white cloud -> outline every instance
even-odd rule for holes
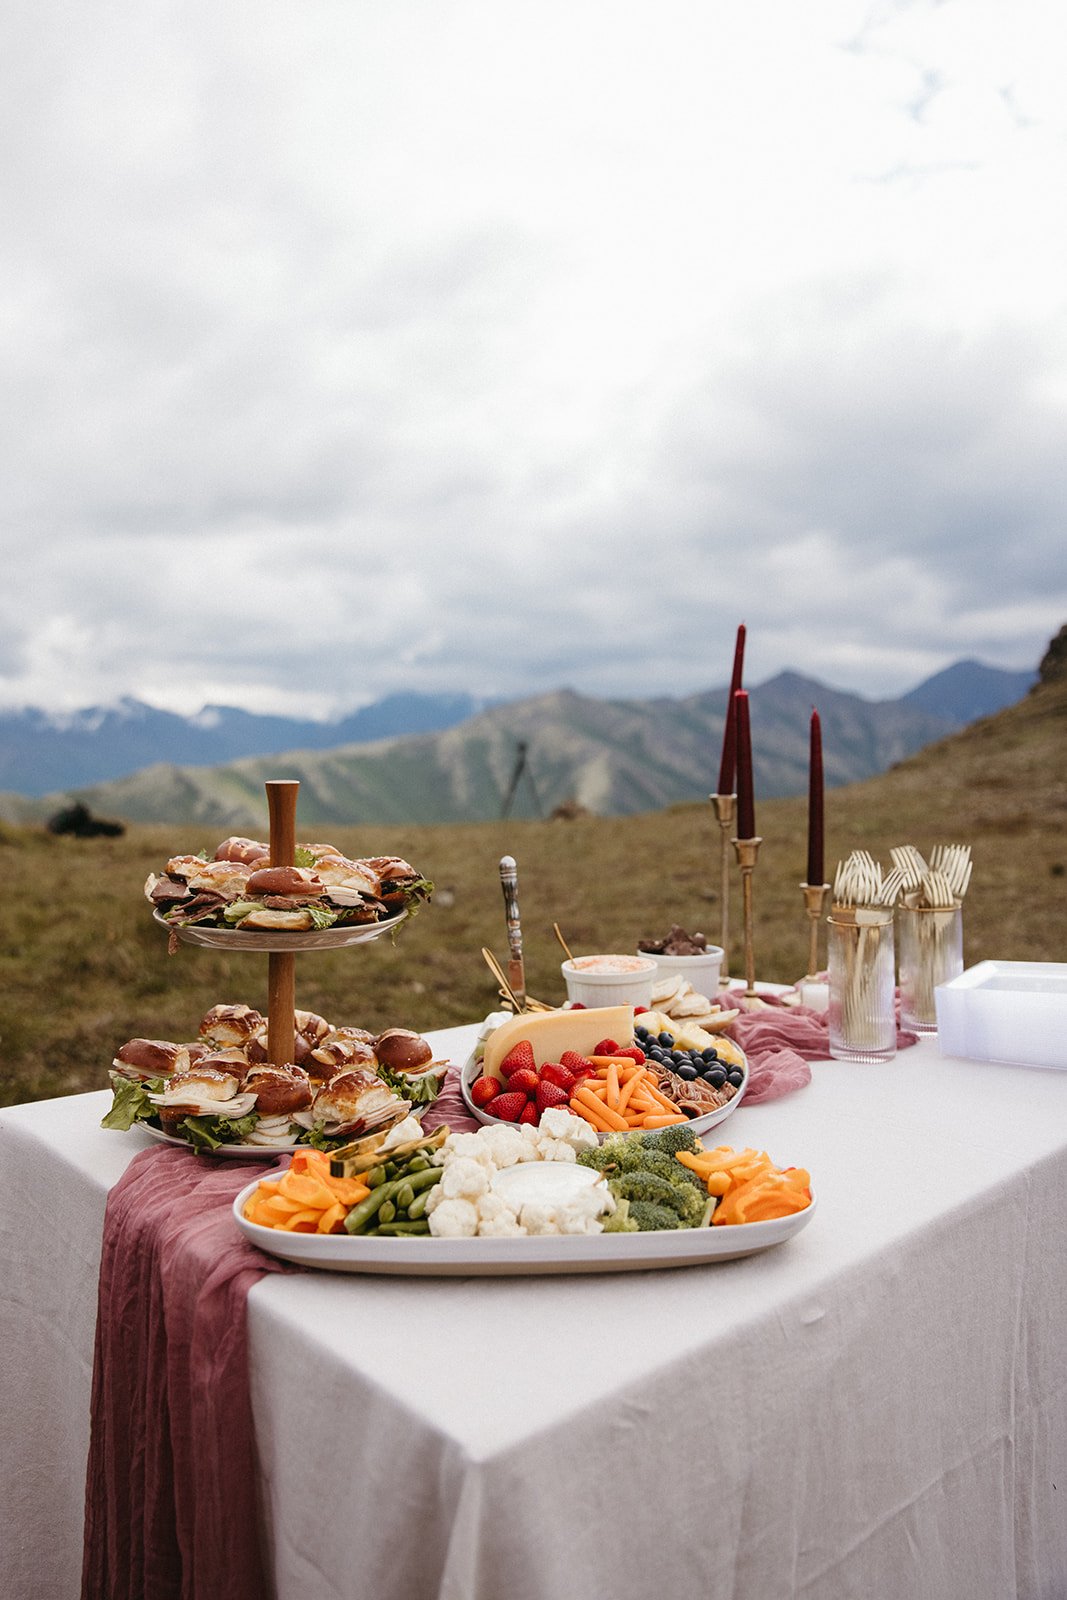
[[[1054,70],[1056,18],[1034,0],[1005,11],[991,0],[718,4],[403,0],[372,8],[335,0],[82,8],[66,0],[15,6],[0,72],[0,194],[10,252],[0,285],[2,540],[0,702],[74,705],[127,692],[188,709],[203,699],[326,713],[407,685],[513,695],[567,684],[603,695],[682,692],[726,679],[736,620],[748,621],[752,679],[788,665],[873,694],[896,692],[962,653],[1016,666],[1034,663],[1067,610],[1064,545],[1067,237],[1056,198],[1067,189],[1067,126]]]

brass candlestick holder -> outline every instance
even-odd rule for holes
[[[750,1001],[756,997],[753,934],[753,904],[752,879],[762,838],[757,836],[747,839],[734,838],[733,843],[742,878],[744,942],[746,985],[743,998]]]
[[[723,952],[719,981],[719,988],[727,988],[729,984],[728,964],[730,862],[729,857],[729,845],[734,825],[736,810],[736,794],[712,794],[709,798],[713,806],[720,829],[720,895],[721,913],[719,943]]]
[[[830,888],[830,884],[814,885],[805,882],[799,885],[804,898],[806,913],[809,920],[809,941],[808,970],[802,982],[815,982],[820,969],[818,959],[818,941],[819,927]]]

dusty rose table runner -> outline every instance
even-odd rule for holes
[[[248,1245],[232,1222],[231,1202],[242,1187],[271,1164],[209,1160],[170,1147],[139,1152],[109,1196],[104,1232],[92,1394],[92,1424],[87,1480],[82,1600],[262,1600],[269,1590],[264,1580],[257,1501],[256,1458],[248,1379],[245,1303],[248,1290],[265,1272],[291,1270]]]

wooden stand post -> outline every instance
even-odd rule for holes
[[[268,1054],[271,1062],[278,1065],[292,1064],[295,1054],[295,954],[288,952],[270,952],[268,978]],[[298,781],[266,781],[270,829],[270,865],[275,866],[293,866],[295,854],[295,830]]]

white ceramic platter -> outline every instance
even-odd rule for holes
[[[338,948],[372,942],[400,925],[408,913],[404,911],[378,922],[288,933],[268,930],[248,930],[207,927],[201,924],[181,926],[168,923],[158,910],[153,910],[153,918],[168,934],[173,933],[183,942],[199,946],[232,951],[293,952]]]
[[[318,1235],[290,1233],[248,1222],[241,1214],[259,1179],[246,1186],[234,1200],[233,1213],[238,1227],[251,1242],[271,1255],[304,1266],[340,1272],[422,1276],[521,1275],[571,1274],[647,1270],[722,1262],[752,1255],[786,1242],[806,1226],[815,1212],[816,1196],[805,1210],[780,1219],[736,1225],[652,1232],[568,1236],[550,1235],[504,1238],[361,1237],[344,1234]]]
[[[746,1056],[742,1066],[742,1082],[735,1094],[725,1105],[689,1121],[688,1125],[698,1137],[731,1115],[741,1103],[747,1088],[749,1079],[749,1068]],[[463,1067],[460,1078],[461,1093],[468,1113],[485,1125],[501,1125],[501,1119],[489,1115],[482,1109],[476,1106],[470,1096],[470,1086],[480,1074],[481,1063],[473,1053]],[[599,1134],[601,1142],[610,1135]]]

